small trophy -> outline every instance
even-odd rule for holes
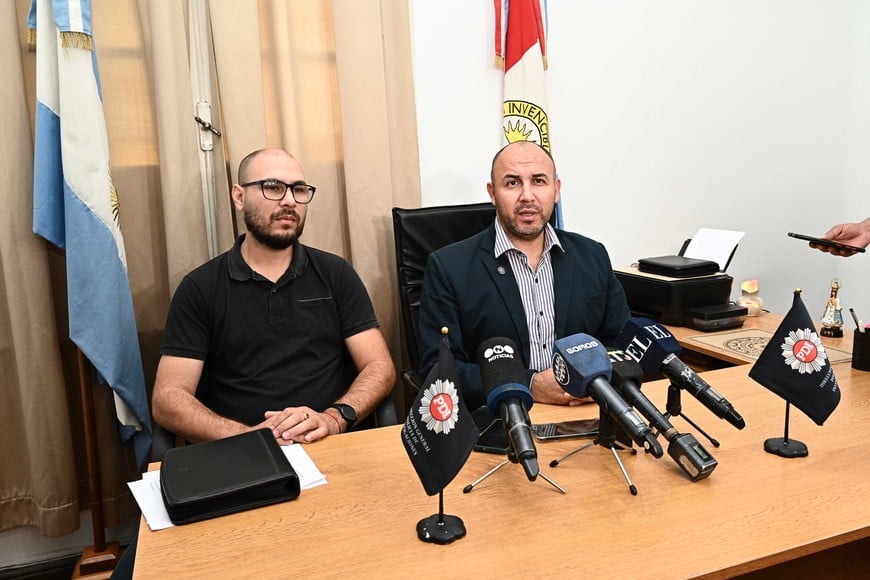
[[[822,326],[820,334],[826,337],[839,338],[843,336],[843,319],[838,294],[840,287],[840,282],[838,278],[834,278],[831,285],[831,292],[821,319]]]

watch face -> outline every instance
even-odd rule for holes
[[[356,420],[356,414],[354,409],[350,405],[344,404],[335,404],[334,406],[339,412],[343,419],[347,422],[349,426],[353,424]]]

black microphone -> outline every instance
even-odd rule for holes
[[[607,353],[612,365],[611,383],[627,402],[637,409],[650,423],[650,425],[663,435],[668,442],[668,453],[671,457],[693,481],[698,481],[709,476],[718,463],[691,433],[680,433],[643,393],[640,388],[644,374],[641,366],[622,350],[611,350]]]
[[[483,341],[477,350],[476,360],[479,366],[487,407],[492,415],[501,417],[513,455],[522,466],[529,480],[534,481],[539,473],[536,448],[533,440],[530,426],[531,422],[527,411],[533,405],[533,400],[526,376],[526,372],[519,358],[519,349],[513,341],[504,337],[496,337]]]
[[[745,427],[745,421],[727,400],[676,356],[682,351],[678,342],[665,327],[649,319],[643,318],[635,318],[628,321],[616,341],[615,346],[624,351],[641,365],[645,375],[655,375],[662,373],[676,386],[687,391],[718,417],[724,419],[740,430]]]
[[[578,398],[589,396],[600,406],[601,410],[611,417],[636,443],[658,459],[663,455],[662,448],[648,426],[640,418],[609,382],[611,375],[611,364],[605,348],[595,339],[588,334],[579,333],[556,341],[554,346],[553,367],[555,378],[565,391]]]

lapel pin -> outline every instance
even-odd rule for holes
[[[506,269],[502,266],[498,266],[497,271],[500,275],[504,275],[506,273]]]

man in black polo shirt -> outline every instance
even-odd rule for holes
[[[253,152],[242,160],[232,194],[236,209],[243,212],[248,233],[240,236],[232,249],[186,275],[176,291],[169,310],[153,396],[154,420],[189,441],[202,441],[225,437],[256,428],[270,427],[280,444],[311,442],[368,423],[364,420],[393,387],[396,373],[366,290],[352,267],[341,257],[302,245],[298,240],[303,230],[308,203],[312,200],[316,189],[306,183],[301,165],[283,150],[269,149]]]

